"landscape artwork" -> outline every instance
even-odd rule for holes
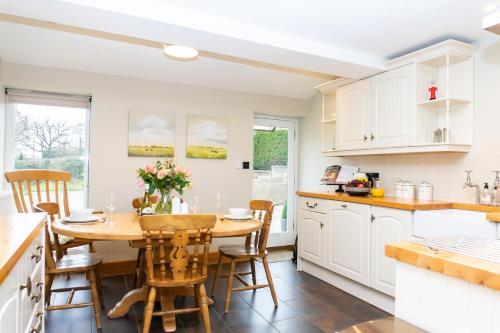
[[[227,159],[227,119],[225,118],[200,116],[196,115],[188,115],[187,145],[186,157],[191,158],[216,159]]]
[[[151,157],[174,157],[175,123],[175,115],[173,114],[158,112],[149,112],[129,111],[129,131],[128,156]]]

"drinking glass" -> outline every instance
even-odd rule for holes
[[[113,215],[117,207],[116,204],[116,198],[114,194],[112,194],[114,193],[110,194],[105,203],[105,207],[109,213],[109,222],[112,223],[113,221]]]
[[[216,196],[216,215],[218,218],[220,214],[221,202],[221,197],[220,193],[217,193]]]
[[[191,207],[191,210],[193,214],[197,214],[199,212],[200,206],[199,208],[198,196],[196,195],[194,195],[193,199],[193,203]]]

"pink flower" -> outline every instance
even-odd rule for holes
[[[138,178],[136,182],[137,186],[142,188],[142,186],[143,188],[145,184],[144,182],[141,178]]]
[[[151,172],[152,174],[156,174],[157,172],[157,168],[155,167],[154,166]]]
[[[146,172],[153,173],[153,171],[155,168],[152,164],[148,164],[147,166],[146,164],[145,170]]]
[[[186,177],[190,177],[191,175],[192,174],[190,169],[189,168],[185,168],[183,171],[183,173],[184,173]]]
[[[162,180],[167,174],[164,169],[160,169],[157,174],[157,178],[160,180]]]

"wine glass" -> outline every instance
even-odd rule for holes
[[[198,197],[197,195],[194,195],[193,199],[193,203],[191,207],[191,209],[193,214],[197,214],[199,212],[199,208]]]
[[[105,207],[109,213],[109,219],[111,223],[113,219],[113,214],[115,211],[117,207],[116,204],[116,198],[114,194],[112,194],[114,193],[110,194],[105,203]]]

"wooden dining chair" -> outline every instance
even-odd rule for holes
[[[54,259],[52,250],[49,246],[45,246],[45,310],[49,311],[89,307],[93,307],[97,329],[101,330],[100,312],[100,308],[103,303],[100,273],[100,266],[102,262],[102,258],[97,254],[93,253],[64,255],[61,259]],[[65,288],[52,288],[53,281],[56,276],[70,273],[84,273],[86,277],[89,281],[89,285],[83,286],[73,286]],[[42,202],[33,206],[33,211],[38,212],[47,212],[49,219],[45,226],[45,239],[47,245],[50,241],[49,226],[54,220],[59,211],[59,207],[58,203]],[[91,294],[92,302],[72,303],[75,292],[84,290],[90,290]],[[67,299],[65,304],[53,305],[50,304],[51,293],[69,292]]]
[[[269,287],[276,308],[278,306],[278,302],[273,283],[267,258],[267,244],[274,207],[273,201],[257,200],[251,200],[249,206],[255,218],[261,220],[263,223],[261,230],[256,232],[252,243],[252,235],[247,236],[246,240],[244,245],[224,245],[219,247],[219,259],[211,290],[211,296],[213,297],[215,292],[217,281],[219,277],[225,260],[229,259],[230,263],[229,273],[227,277],[227,285],[224,312],[228,313],[231,300],[231,293],[235,291],[254,290]],[[265,272],[267,280],[267,284],[257,284],[255,261],[260,258],[261,259]],[[235,272],[235,268],[236,262],[250,262],[251,271],[239,272]],[[241,287],[233,288],[233,277],[238,280],[244,285]],[[241,277],[252,274],[252,286]]]
[[[42,202],[54,202],[58,204],[59,210],[57,214],[58,218],[70,215],[69,201],[68,196],[68,184],[71,179],[71,174],[65,171],[38,169],[25,169],[6,172],[4,175],[7,182],[11,184],[12,192],[18,213],[26,213],[30,212],[35,204]],[[91,240],[68,237],[60,237],[53,234],[52,248],[56,250],[57,259],[61,259],[63,254],[67,254],[67,249],[81,246],[88,245],[90,253],[95,253],[95,249]],[[57,243],[61,251],[57,251]],[[61,203],[63,208],[61,213]]]
[[[138,250],[136,261],[136,266],[134,280],[134,286],[137,288],[141,288],[144,282],[145,258],[144,253],[145,255],[145,245],[144,241],[134,240],[129,242],[129,246],[133,248],[137,248]],[[132,206],[139,215],[141,211],[143,197],[137,197],[132,200]],[[150,198],[152,203],[156,205],[159,196],[153,195]]]
[[[165,316],[199,311],[203,319],[204,327],[206,332],[211,332],[207,295],[204,283],[207,279],[207,272],[209,249],[212,240],[211,229],[215,226],[217,217],[212,215],[193,214],[195,215],[147,215],[141,217],[140,222],[146,242],[146,283],[148,290],[148,295],[144,314],[143,333],[149,332],[152,316]],[[192,308],[175,309],[172,304],[174,295],[172,288],[184,287],[194,286],[196,306]],[[159,293],[162,307],[161,311],[153,312],[154,304],[157,293]]]

